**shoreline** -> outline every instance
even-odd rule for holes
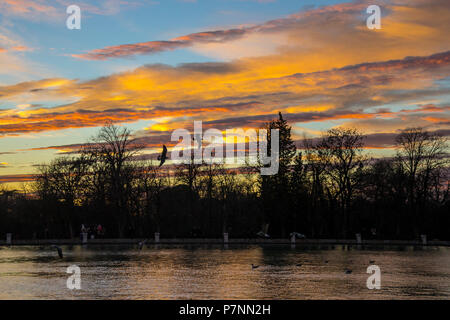
[[[450,246],[450,241],[431,240],[424,243],[418,240],[362,240],[359,244],[356,240],[342,239],[308,239],[296,240],[296,243],[290,241],[290,239],[229,239],[227,243],[221,238],[202,238],[198,239],[192,238],[174,238],[170,239],[160,239],[158,243],[153,239],[148,239],[145,245],[171,245],[194,244],[229,245],[243,245],[247,244],[270,245],[348,245],[367,245],[400,246]],[[118,245],[137,244],[143,239],[132,239],[128,238],[118,239],[89,239],[86,243],[82,243],[78,238],[75,239],[46,239],[24,240],[13,240],[9,245],[6,240],[0,240],[0,246],[33,246],[57,244],[62,245]]]

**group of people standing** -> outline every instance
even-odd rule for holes
[[[81,230],[80,237],[82,240],[84,232],[85,233],[87,233],[89,239],[90,238],[91,239],[97,237],[99,238],[105,235],[105,231],[101,224],[96,225],[96,224],[91,225],[86,227],[83,223],[81,226]]]

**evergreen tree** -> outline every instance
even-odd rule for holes
[[[289,219],[289,215],[292,209],[292,204],[290,200],[290,171],[296,152],[296,148],[291,136],[291,128],[280,112],[279,118],[266,124],[268,145],[270,149],[271,143],[271,129],[279,130],[279,170],[277,174],[273,175],[261,176],[261,196],[265,213],[265,222],[273,225],[269,232],[274,232],[276,236],[286,237],[286,223]]]

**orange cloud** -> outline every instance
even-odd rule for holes
[[[34,107],[0,110],[0,135],[4,135],[101,125],[108,120],[115,122],[125,122],[166,117],[203,119],[206,123],[228,125],[250,124],[256,126],[271,118],[276,110],[291,115],[295,121],[304,122],[343,119],[370,119],[405,116],[414,112],[394,113],[388,110],[380,110],[376,112],[365,112],[364,109],[386,103],[392,103],[414,98],[417,89],[421,90],[421,98],[427,94],[423,92],[429,85],[431,94],[437,94],[433,81],[447,77],[450,67],[450,51],[423,57],[410,57],[403,59],[353,65],[331,70],[260,79],[254,75],[243,62],[186,64],[175,67],[156,65],[145,66],[134,70],[83,82],[66,79],[48,79],[21,83],[10,86],[0,87],[0,94],[4,99],[19,100],[22,96],[28,99],[16,105],[33,106],[28,102],[51,97],[70,97],[76,101],[52,108]],[[420,107],[421,113],[435,111],[437,107]],[[176,125],[169,122],[164,128],[156,126],[156,130],[173,129]],[[177,120],[177,126],[184,121]]]
[[[16,175],[0,175],[0,183],[22,182],[27,182],[36,180],[35,179],[35,175],[31,174],[18,174]]]
[[[430,117],[424,117],[423,119],[429,122],[435,123],[438,124],[449,124],[450,126],[450,118],[448,117],[444,118],[438,117],[434,117],[428,116]]]
[[[409,109],[403,110],[399,111],[401,112],[407,113],[424,112],[445,112],[450,110],[450,106],[437,106],[433,104],[426,104],[428,105],[423,105],[416,109],[408,110]]]
[[[32,49],[26,46],[20,45],[22,46],[15,46],[10,49],[13,51],[23,52],[28,51],[32,51]]]

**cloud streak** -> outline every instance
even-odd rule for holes
[[[160,41],[151,41],[129,44],[122,44],[93,50],[83,54],[73,54],[72,56],[76,58],[88,60],[105,60],[113,58],[122,58],[137,55],[151,54],[183,48],[191,47],[200,44],[207,44],[224,43],[237,40],[254,33],[260,33],[264,34],[271,33],[275,33],[295,28],[299,21],[307,19],[325,13],[329,14],[338,13],[356,13],[364,8],[364,4],[360,3],[346,3],[308,11],[304,13],[297,13],[284,18],[269,21],[262,24],[250,26],[243,26],[236,28],[208,31],[193,33],[177,37],[170,40]]]
[[[114,46],[110,46],[100,49],[96,49],[84,54],[74,54],[71,56],[78,58],[88,60],[106,60],[112,58],[121,58],[136,55],[150,54],[182,48],[189,47],[197,43],[204,43],[225,42],[240,38],[246,33],[246,29],[232,29],[230,30],[225,30],[211,31],[195,33],[183,36],[166,41],[152,41],[130,44],[126,44]]]

